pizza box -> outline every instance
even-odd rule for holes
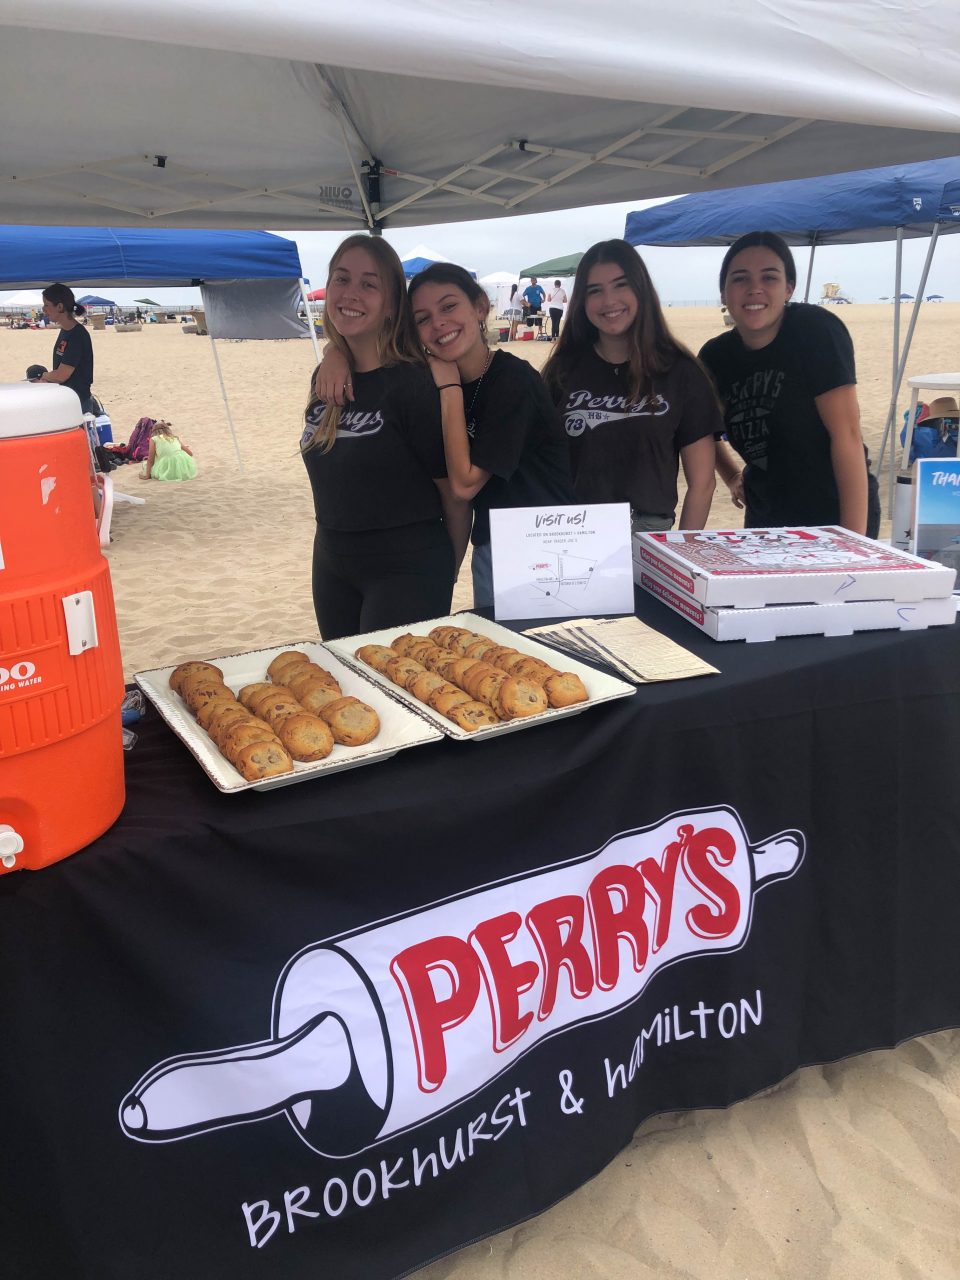
[[[952,596],[909,602],[889,600],[873,600],[827,603],[770,605],[744,608],[704,606],[689,596],[676,590],[673,584],[657,574],[639,568],[636,579],[640,586],[717,641],[742,640],[749,642],[769,641],[780,637],[809,635],[848,636],[858,631],[894,629],[915,630],[940,625],[952,625],[956,618],[958,600]]]
[[[375,709],[381,722],[380,732],[369,744],[353,747],[337,744],[325,759],[309,763],[295,761],[292,772],[252,782],[246,780],[220,752],[216,744],[200,726],[184,701],[169,687],[169,677],[175,665],[135,673],[135,681],[174,733],[179,737],[220,791],[231,794],[251,790],[266,791],[387,759],[403,749],[442,739],[442,735],[437,731],[341,662],[327,646],[316,641],[307,641],[206,659],[222,669],[224,682],[235,694],[246,684],[267,679],[267,665],[282,652],[293,649],[304,652],[310,660],[325,668],[337,679],[345,696],[355,696]]]
[[[637,688],[615,676],[580,662],[568,655],[469,611],[401,627],[395,627],[327,642],[329,647],[346,666],[351,666],[388,695],[396,699],[450,738],[460,741],[479,741],[544,724],[579,713],[594,706],[635,694]],[[465,730],[356,657],[356,650],[367,644],[381,644],[389,647],[392,639],[408,631],[426,637],[431,629],[441,625],[450,625],[464,628],[541,659],[559,670],[573,672],[580,676],[588,695],[587,700],[561,708],[550,708],[538,714],[483,727],[472,732]]]
[[[641,573],[648,572],[671,584],[679,595],[707,607],[752,608],[778,604],[841,603],[852,601],[882,600],[911,603],[950,596],[954,586],[955,571],[835,526],[794,528],[683,531],[633,534],[634,580],[639,583]]]

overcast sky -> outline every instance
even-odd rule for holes
[[[496,271],[517,272],[537,262],[583,250],[598,240],[622,236],[628,211],[663,202],[653,201],[596,206],[583,209],[387,231],[385,237],[403,257],[422,244],[436,253],[477,272],[480,276]],[[836,282],[853,302],[874,302],[893,293],[896,244],[892,242],[819,248],[815,256],[810,299],[818,301],[824,281]],[[717,274],[724,250],[717,248],[639,248],[664,302],[714,302],[718,300]],[[346,232],[286,232],[278,228],[276,233],[297,240],[303,271],[315,288],[325,283],[329,258]],[[940,237],[924,294],[939,293],[951,300],[960,300],[960,234]],[[903,291],[914,294],[919,283],[927,240],[904,241]],[[199,291],[151,288],[147,290],[104,289],[100,291],[124,304],[145,293],[161,302],[196,299]],[[806,277],[808,250],[795,250],[801,291]]]

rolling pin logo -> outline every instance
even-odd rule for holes
[[[444,1113],[487,1085],[543,1040],[584,1022],[602,1020],[637,1000],[655,974],[669,965],[698,955],[736,950],[747,940],[757,890],[793,875],[804,857],[804,836],[790,829],[752,846],[735,810],[719,807],[671,815],[654,826],[618,834],[590,855],[487,886],[347,935],[309,945],[292,957],[276,981],[269,1037],[251,1043],[167,1059],[146,1073],[120,1105],[119,1122],[127,1136],[143,1142],[172,1142],[217,1129],[285,1115],[303,1142],[322,1155],[349,1156]]]

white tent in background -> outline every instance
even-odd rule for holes
[[[512,285],[519,283],[516,273],[500,272],[491,273],[480,278],[479,282],[485,289],[497,316],[502,315],[509,302]]]
[[[497,0],[452,9],[412,0],[399,18],[394,0],[353,0],[349,5],[273,0],[268,22],[252,0],[168,0],[167,4],[0,0],[0,116],[5,122],[0,222],[221,228],[354,229],[427,225],[747,185],[848,169],[935,158],[960,153],[960,90],[954,58],[960,43],[960,6],[953,0],[864,0],[854,5],[736,0],[732,7],[682,0],[646,12],[642,42],[624,38],[624,0],[595,0],[589,5]],[[94,85],[64,129],[61,97],[37,92],[38,69],[49,82]]]
[[[0,292],[0,310],[7,309],[41,309],[43,304],[42,290],[21,290],[13,293]]]

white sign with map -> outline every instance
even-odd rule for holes
[[[491,544],[494,588],[494,613],[497,620],[622,614],[634,612],[630,516],[628,503],[498,509],[490,510]]]

